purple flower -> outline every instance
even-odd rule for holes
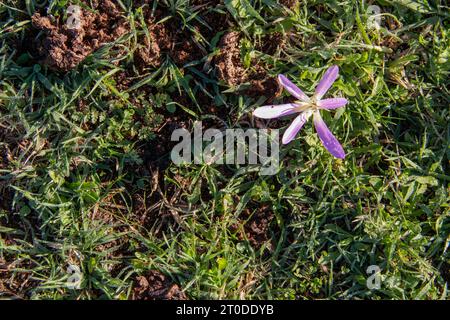
[[[320,139],[327,150],[334,156],[341,159],[345,158],[345,153],[342,147],[338,141],[330,131],[322,118],[319,110],[324,109],[330,110],[339,108],[344,106],[349,102],[344,98],[340,98],[322,99],[339,75],[339,70],[338,66],[331,66],[326,72],[316,88],[314,96],[310,98],[295,85],[286,77],[280,74],[277,79],[289,93],[299,100],[294,103],[264,106],[254,110],[253,115],[260,118],[267,119],[272,119],[294,114],[299,113],[299,114],[285,132],[282,139],[282,144],[287,144],[292,141],[303,126],[312,115],[315,127]]]

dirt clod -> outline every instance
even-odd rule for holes
[[[139,38],[140,47],[135,54],[135,58],[140,69],[148,67],[156,67],[160,66],[166,56],[170,57],[177,66],[181,67],[190,62],[201,59],[206,53],[205,49],[200,45],[194,41],[192,32],[183,27],[179,22],[174,19],[165,20],[165,10],[157,9],[155,13],[147,7],[143,9],[145,20],[148,33]]]
[[[119,10],[115,4],[109,0],[98,2],[93,0],[93,9],[99,12],[95,13],[81,9],[80,22],[80,26],[75,29],[71,29],[60,19],[56,19],[53,22],[49,17],[43,16],[39,13],[35,13],[32,17],[32,25],[37,29],[45,33],[45,37],[37,42],[37,51],[44,64],[53,70],[62,71],[67,71],[76,67],[80,63],[90,54],[99,48],[102,44],[114,41],[127,32],[128,28],[126,20],[122,17]]]
[[[167,279],[165,275],[157,271],[151,270],[142,276],[138,276],[135,281],[132,296],[132,300],[187,300],[186,294],[182,291],[178,285],[172,284],[170,280]]]
[[[220,47],[220,54],[216,57],[215,61],[218,73],[218,77],[229,85],[234,86],[246,81],[245,70],[241,61],[239,45],[240,41],[240,36],[238,32],[229,32],[223,36],[219,45]]]
[[[270,240],[270,224],[274,218],[274,214],[267,205],[265,205],[260,207],[253,212],[248,209],[243,211],[241,219],[246,221],[244,228],[246,235],[252,246],[256,248],[260,248],[264,243]]]
[[[161,63],[162,51],[166,50],[167,51],[171,48],[171,43],[170,36],[167,30],[163,24],[156,24],[154,17],[148,17],[148,27],[149,32],[148,36],[144,35],[140,40],[141,46],[137,51],[135,55],[135,58],[140,68],[151,67],[158,67]]]
[[[278,82],[275,78],[268,78],[261,80],[251,80],[251,86],[246,92],[247,95],[257,98],[261,96],[268,98],[268,102],[270,102],[276,97],[280,96],[282,92],[282,88]]]
[[[292,9],[297,5],[299,1],[297,0],[280,0],[280,3],[289,8]]]
[[[231,86],[236,86],[247,82],[250,83],[250,87],[244,93],[248,95],[257,98],[261,96],[265,96],[270,101],[281,94],[282,88],[276,79],[267,75],[267,72],[263,66],[256,63],[252,72],[246,72],[241,60],[240,51],[240,35],[236,32],[230,32],[223,36],[219,45],[220,47],[220,53],[215,59],[215,63],[219,79]]]
[[[285,46],[287,42],[286,35],[278,32],[274,32],[276,33],[269,34],[264,37],[262,45],[260,49],[265,53],[269,55],[273,55],[281,48],[285,47]]]

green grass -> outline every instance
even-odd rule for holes
[[[137,39],[147,31],[141,20],[141,11],[129,0],[120,1],[131,26],[130,33],[90,55],[81,65],[65,74],[54,72],[15,49],[15,44],[29,38],[31,27],[30,16],[42,1],[5,1],[0,7],[0,296],[39,299],[130,299],[134,279],[149,270],[158,270],[180,286],[190,299],[447,299],[450,267],[449,164],[449,8],[444,1],[377,1],[385,18],[380,31],[367,29],[366,6],[359,1],[302,1],[291,11],[271,0],[239,0],[203,9],[184,0],[160,1],[168,17],[182,24],[207,49],[204,58],[180,68],[167,56],[160,67],[139,71],[133,67],[133,54],[139,46]],[[230,15],[230,29],[241,33],[241,59],[249,71],[255,67],[252,59],[265,67],[269,76],[286,73],[309,94],[327,67],[338,64],[342,75],[328,94],[346,96],[350,102],[344,109],[322,114],[348,154],[343,162],[326,153],[310,122],[304,127],[295,142],[281,148],[281,172],[275,176],[259,176],[255,167],[215,165],[153,166],[144,157],[158,143],[157,131],[167,120],[159,114],[174,111],[190,126],[196,120],[215,118],[198,97],[209,97],[228,127],[245,126],[253,109],[265,103],[265,97],[251,98],[219,81],[210,62],[218,52],[220,33],[209,40],[192,26],[204,22],[203,15],[213,10]],[[249,215],[264,207],[272,217],[265,242],[256,247],[247,239],[244,224]],[[260,50],[260,44],[266,35],[276,32],[288,34],[286,46],[269,55]],[[79,265],[85,277],[80,290],[69,290],[66,285],[68,264]],[[381,290],[366,288],[367,266],[378,265],[382,270]],[[127,90],[118,89],[115,76],[125,69],[133,71],[133,85]],[[65,7],[64,3],[54,1],[53,11]],[[386,29],[388,18],[397,29]],[[285,94],[274,102],[286,101]]]

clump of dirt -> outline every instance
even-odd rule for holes
[[[292,9],[300,2],[297,0],[280,0],[280,3],[289,8]]]
[[[274,55],[277,51],[285,46],[287,42],[287,36],[284,34],[279,32],[275,32],[264,36],[260,49],[263,52],[269,55]]]
[[[262,245],[270,240],[270,227],[272,222],[274,218],[274,214],[270,209],[270,205],[262,205],[256,209],[252,210],[248,208],[241,213],[240,220],[245,222],[244,227],[245,233],[247,238],[250,242],[253,247],[259,249]]]
[[[219,79],[231,86],[236,86],[247,82],[250,83],[250,87],[245,92],[245,94],[255,97],[265,96],[270,101],[281,94],[282,88],[276,79],[267,75],[267,72],[263,66],[259,64],[256,64],[253,72],[246,72],[246,71],[241,60],[240,47],[240,34],[237,32],[229,32],[223,36],[219,44],[220,52],[214,60]]]
[[[241,60],[240,51],[239,44],[240,46],[240,34],[237,32],[229,32],[224,35],[221,40],[219,45],[220,49],[220,53],[215,59],[215,63],[217,70],[219,78],[231,86],[235,86],[244,82],[248,79],[245,73],[245,69],[242,64]]]
[[[245,93],[249,96],[256,98],[258,98],[262,96],[266,97],[269,103],[275,98],[280,96],[282,92],[282,87],[276,79],[272,77],[268,77],[266,73],[263,69],[259,68],[259,72],[252,76],[254,77],[250,82],[251,85],[249,89],[247,89]]]
[[[144,46],[138,49],[135,55],[135,59],[137,63],[141,68],[147,66],[156,67],[161,64],[161,50],[158,44],[154,39],[159,38],[156,36],[152,36],[152,38],[150,39],[146,37],[144,39]]]
[[[164,17],[164,11],[159,9],[153,14],[149,8],[145,6],[144,11],[145,22],[147,23],[148,35],[143,35],[139,40],[141,47],[135,52],[135,58],[140,68],[149,67],[157,67],[161,65],[164,54],[168,55],[178,66],[183,66],[189,62],[200,59],[206,54],[206,51],[194,41],[192,34],[186,29],[181,29],[179,22],[172,19],[160,22]]]
[[[92,1],[92,5],[96,13],[82,9],[81,8],[80,25],[77,29],[71,29],[60,19],[53,20],[49,17],[36,13],[32,17],[32,25],[37,29],[43,31],[45,35],[44,39],[38,41],[37,46],[37,51],[40,56],[48,67],[57,71],[67,71],[74,68],[90,54],[99,48],[102,44],[114,41],[128,31],[128,27],[126,19],[122,17],[121,12],[113,2],[109,0],[103,1]]]
[[[182,291],[178,285],[174,284],[161,273],[157,271],[151,270],[142,276],[138,276],[135,280],[133,289],[132,294],[132,300],[188,300],[186,294]]]
[[[147,17],[148,24],[149,36],[143,36],[139,39],[141,44],[141,46],[135,54],[135,59],[141,69],[145,67],[155,67],[159,66],[162,62],[161,58],[162,54],[162,51],[170,51],[172,43],[170,35],[164,24],[159,24],[155,23],[155,19],[152,17]]]

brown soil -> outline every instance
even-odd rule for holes
[[[229,32],[224,35],[221,40],[219,45],[220,49],[220,54],[216,57],[215,62],[218,74],[219,79],[225,82],[231,86],[235,86],[242,83],[247,81],[248,77],[245,73],[245,69],[242,64],[241,60],[240,49],[240,34],[237,32]]]
[[[13,191],[8,187],[6,183],[2,182],[0,182],[0,210],[4,210],[8,212],[12,212],[14,211],[13,206]]]
[[[277,32],[266,35],[263,39],[260,48],[261,51],[269,55],[274,55],[277,51],[277,50],[281,49],[286,46],[287,40],[287,35]]]
[[[32,267],[23,263],[17,263],[13,262],[9,263],[1,258],[0,259],[0,298],[21,299],[27,299],[29,294],[30,289],[37,286],[37,281],[31,278],[31,273],[26,271],[14,271],[14,269],[24,269]]]
[[[229,231],[236,232],[238,237],[241,240],[247,239],[254,248],[258,249],[271,240],[271,232],[277,232],[277,229],[271,226],[274,218],[274,215],[269,205],[264,204],[252,203],[249,207],[244,210],[239,217],[239,224],[244,226],[245,235],[239,232],[239,225],[233,225]],[[268,249],[272,249],[273,245],[271,242]]]
[[[253,97],[253,98],[257,99],[262,96],[266,97],[268,103],[272,102],[275,98],[280,96],[283,90],[281,86],[277,80],[272,77],[268,77],[264,69],[261,68],[260,71],[253,76],[254,78],[250,82],[251,85],[249,89],[247,89],[245,93],[249,96]]]
[[[208,41],[212,40],[215,35],[219,32],[227,30],[231,25],[230,19],[231,19],[229,14],[225,14],[212,10],[208,10],[202,17],[205,22],[206,22],[207,26],[202,24],[198,26],[201,33]],[[216,5],[218,1],[210,1]],[[214,6],[211,5],[210,8]]]
[[[274,218],[274,214],[270,209],[269,205],[258,205],[258,207],[253,213],[249,209],[245,210],[242,214],[241,219],[247,221],[244,227],[246,235],[252,246],[256,248],[260,248],[263,244],[267,242],[271,239],[270,228],[271,223]]]
[[[399,39],[393,36],[387,35],[383,40],[380,45],[392,49],[394,53],[402,44],[402,39]],[[396,21],[396,20],[389,16],[388,16],[386,17],[385,18],[385,24],[388,30],[390,31],[394,31],[402,26]],[[388,56],[392,56],[395,54],[388,54]]]
[[[163,115],[164,122],[156,131],[157,136],[151,144],[152,145],[146,144],[141,149],[144,161],[153,167],[155,166],[161,169],[165,169],[169,165],[170,159],[169,160],[170,153],[173,148],[179,142],[175,141],[171,141],[171,137],[174,130],[188,127],[187,126],[188,121],[185,114],[180,112],[180,113],[174,115],[164,111],[159,110],[158,112]]]
[[[450,283],[450,264],[445,262],[442,266],[440,271],[443,278],[447,283]]]
[[[280,0],[280,3],[289,8],[293,9],[299,2],[298,0]]]
[[[26,270],[31,270],[35,267],[28,259],[19,259],[15,256],[5,251],[0,257],[0,301],[2,298],[21,299],[25,299],[29,298],[30,290],[38,285],[38,281],[33,279],[31,272]],[[12,201],[13,192],[8,188],[3,189],[0,183],[0,210],[8,211],[11,213],[0,218],[0,226],[18,231],[19,232],[4,233],[0,232],[0,240],[7,246],[19,245],[19,242],[27,239],[28,230],[38,225],[37,221],[31,217],[26,224],[18,215],[13,214]],[[35,228],[33,231],[37,237],[40,235]],[[26,235],[22,235],[23,231]]]
[[[73,69],[89,55],[105,43],[111,42],[127,32],[129,27],[118,6],[111,1],[93,1],[92,6],[96,13],[82,9],[81,25],[80,29],[68,29],[65,23],[60,19],[53,20],[36,12],[32,18],[34,28],[45,32],[45,38],[36,45],[38,54],[42,57],[43,62],[51,68],[60,71],[67,71]],[[179,66],[183,66],[191,61],[198,60],[207,55],[206,49],[195,39],[192,32],[182,28],[181,22],[172,19],[159,23],[165,17],[164,12],[168,9],[161,7],[152,13],[153,2],[144,0],[135,4],[136,8],[140,5],[143,9],[145,23],[148,30],[148,35],[143,35],[138,38],[139,46],[135,53],[136,66],[140,69],[148,67],[158,67],[162,62],[164,57],[168,56]],[[225,29],[228,22],[228,15],[219,13],[213,10],[213,4],[218,5],[213,1],[193,1],[208,26],[193,21],[197,29],[209,42],[217,32]]]
[[[164,190],[165,186],[162,177],[163,173],[160,173],[157,169],[154,173],[149,187],[133,194],[132,199],[134,211],[132,219],[138,222],[140,226],[148,231],[150,231],[157,237],[162,237],[165,231],[166,231],[170,228],[176,229],[176,219],[178,218],[177,213],[169,209],[166,202],[174,206],[177,204],[177,199],[174,199],[173,194],[173,190]]]
[[[236,86],[245,83],[250,83],[250,87],[244,93],[248,95],[257,98],[264,96],[270,101],[279,96],[282,92],[282,88],[276,79],[267,75],[267,72],[262,65],[256,64],[255,70],[249,74],[246,71],[241,61],[240,46],[240,34],[237,32],[229,32],[223,36],[219,44],[220,52],[214,61],[215,63],[219,79],[223,81],[230,86]]]
[[[7,129],[0,126],[0,144],[1,142],[0,149],[0,169],[5,169],[8,165],[12,158],[11,148],[15,149],[17,145],[17,141],[13,138],[13,136],[12,132],[8,131]]]
[[[35,13],[32,17],[32,23],[35,28],[44,32],[46,37],[37,44],[38,54],[44,59],[44,63],[54,70],[61,71],[67,71],[74,68],[90,54],[99,48],[102,44],[114,41],[119,37],[126,33],[128,29],[126,19],[121,16],[121,13],[117,6],[110,0],[92,1],[93,8],[99,13],[93,13],[89,11],[82,9],[81,20],[81,26],[77,29],[69,29],[65,23],[59,19],[52,21],[49,17],[43,16],[39,13]]]
[[[94,1],[92,5],[96,13],[82,9],[81,24],[80,29],[69,29],[61,19],[53,20],[36,12],[32,18],[34,28],[44,32],[45,36],[36,45],[38,54],[43,62],[52,69],[65,72],[74,68],[103,44],[113,41],[128,31],[128,25],[120,10],[112,1],[108,0],[103,2]],[[191,31],[183,30],[179,22],[172,19],[159,23],[164,17],[164,10],[159,9],[153,14],[149,6],[143,6],[144,18],[149,34],[141,35],[138,40],[140,44],[134,54],[135,63],[138,69],[153,68],[160,66],[168,55],[180,68],[190,62],[200,60],[208,54],[207,49],[195,39]],[[268,77],[263,66],[256,64],[255,70],[247,74],[242,64],[240,54],[240,35],[236,32],[229,32],[224,35],[219,43],[220,53],[214,60],[219,78],[232,87],[245,83],[249,83],[249,89],[243,93],[256,98],[264,96],[270,101],[281,93],[281,87],[273,77]],[[199,24],[196,28],[209,40],[219,31],[227,27],[228,15],[220,14],[208,8],[210,1],[199,1],[194,3],[208,11],[204,13],[204,19],[209,24],[209,28]],[[275,34],[262,43],[263,51],[271,52],[283,45],[283,36]]]
[[[191,61],[201,59],[203,48],[196,44],[188,30],[182,30],[178,22],[171,19],[159,24],[159,21],[164,18],[162,10],[156,12],[155,16],[152,16],[150,11],[147,7],[144,13],[149,33],[149,36],[144,35],[139,40],[141,46],[135,54],[135,58],[138,65],[141,69],[147,67],[157,67],[162,63],[164,55],[168,55],[178,66],[182,66]]]
[[[25,141],[20,141],[20,136],[18,132],[11,131],[7,129],[0,126],[0,169],[6,170],[11,162],[16,158],[21,150],[27,142]],[[5,180],[0,180],[0,210],[2,209],[11,212],[13,211],[12,205],[13,201],[13,191],[10,187],[11,181]]]
[[[161,273],[157,271],[152,270],[143,275],[136,278],[134,282],[134,286],[132,292],[132,300],[186,300],[188,299],[186,295],[180,288],[178,285],[172,283],[166,276]]]

